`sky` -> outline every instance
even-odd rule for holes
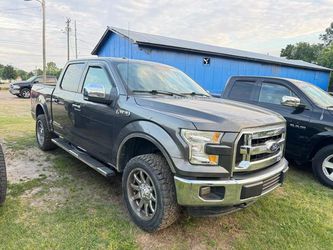
[[[70,57],[74,59],[74,19],[77,24],[78,46],[78,57],[88,57],[107,27],[112,26],[142,32],[183,39],[215,45],[279,56],[281,48],[300,41],[315,43],[319,42],[318,37],[333,20],[333,0],[210,0],[184,0],[180,1],[162,0],[46,0],[46,51],[47,61],[55,61],[60,68],[66,63],[67,57],[65,26],[66,17],[71,19],[70,46]],[[42,15],[40,3],[35,0],[30,1],[18,0],[0,0],[0,64],[10,64],[29,71],[42,67]]]

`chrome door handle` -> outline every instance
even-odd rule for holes
[[[81,111],[80,106],[80,104],[72,104],[73,109],[76,111],[80,112]]]

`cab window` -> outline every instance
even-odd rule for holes
[[[259,96],[259,102],[266,103],[281,105],[282,97],[285,96],[292,96],[296,97],[296,95],[288,88],[284,86],[278,84],[268,83],[262,83],[262,84]]]
[[[230,99],[238,100],[251,101],[256,101],[257,97],[256,90],[257,86],[255,81],[235,81],[229,94]]]
[[[108,95],[109,94],[111,93],[112,85],[106,72],[103,68],[96,66],[90,66],[86,75],[83,86],[88,83],[96,83],[103,84],[105,89],[105,91]]]
[[[82,74],[84,69],[84,63],[76,63],[74,64],[70,64],[67,68],[63,77],[61,84],[61,88],[64,90],[73,92],[77,92],[81,77]]]

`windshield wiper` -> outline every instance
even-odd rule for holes
[[[158,90],[132,90],[132,92],[137,93],[149,93],[154,95],[159,94],[167,95],[172,96],[178,96],[183,97],[186,95],[181,94],[168,91]]]
[[[209,95],[202,93],[192,92],[188,92],[190,93],[181,93],[184,95],[196,96],[200,96],[209,97]]]

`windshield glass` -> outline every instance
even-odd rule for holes
[[[172,92],[178,94],[189,94],[194,93],[196,94],[209,96],[209,94],[203,89],[193,80],[181,71],[171,67],[160,65],[155,64],[150,64],[135,62],[133,63],[121,62],[117,64],[117,68],[123,80],[128,87],[132,91],[151,91],[155,90],[157,91]]]
[[[324,108],[329,107],[333,107],[333,97],[331,96],[325,91],[309,83],[304,82],[300,81],[295,81],[296,84],[304,93],[306,95],[316,104],[319,106]]]
[[[28,79],[26,81],[30,82],[34,80],[36,77],[37,76],[33,76]]]

